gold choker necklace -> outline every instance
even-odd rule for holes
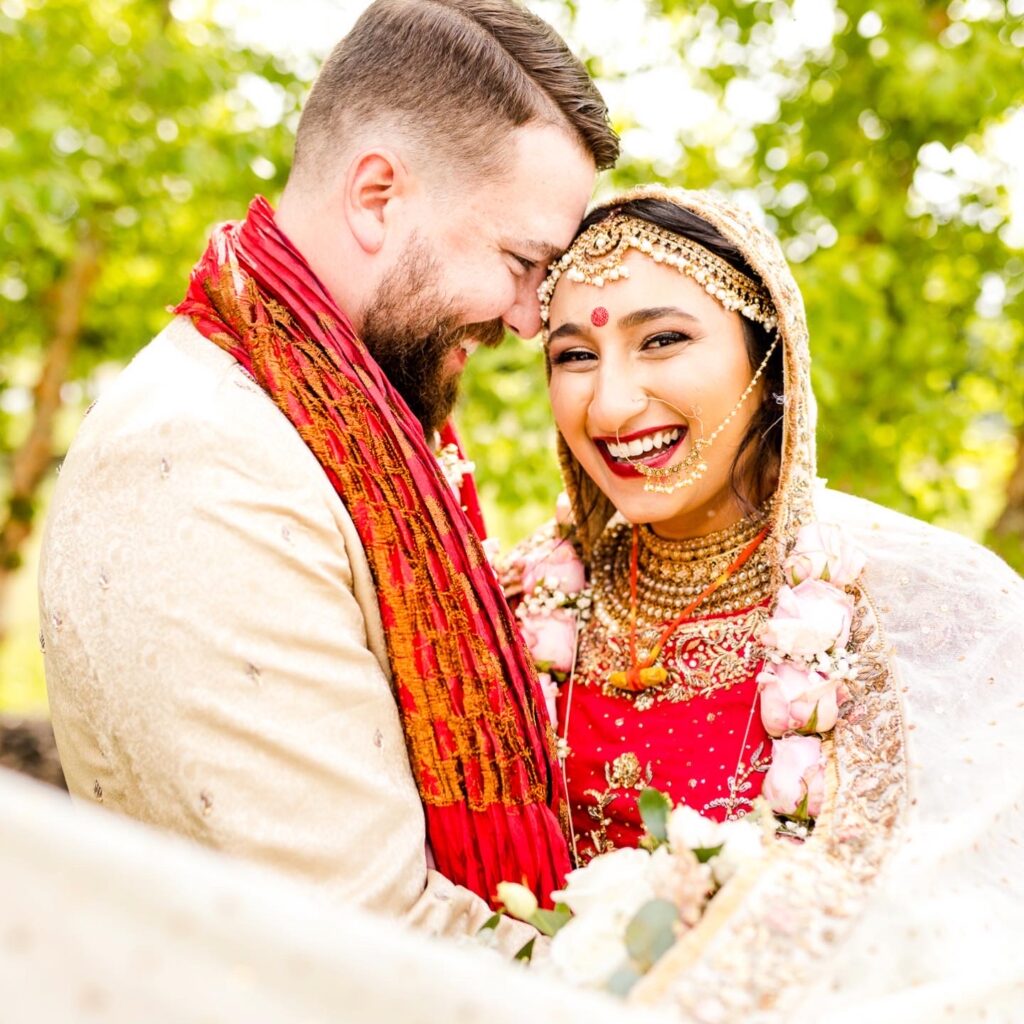
[[[766,525],[769,509],[763,508],[752,516],[720,531],[700,537],[681,540],[668,540],[657,536],[648,525],[641,526],[639,533],[637,596],[637,626],[646,630],[667,622],[725,572],[743,550]],[[605,531],[595,548],[592,563],[594,612],[603,625],[610,628],[629,622],[631,611],[631,567],[632,529],[628,524],[616,524]],[[765,600],[770,592],[771,568],[767,549],[764,545],[701,604],[694,614],[694,619],[727,613],[756,605]]]

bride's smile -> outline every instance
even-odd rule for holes
[[[689,429],[683,424],[676,424],[614,437],[596,437],[592,439],[613,472],[622,477],[642,477],[637,463],[652,468],[660,468],[666,466],[687,435]]]

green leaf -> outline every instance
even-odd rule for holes
[[[800,730],[803,734],[808,735],[814,734],[818,731],[817,727],[818,719],[818,705],[817,702],[811,716],[803,730]]]
[[[530,962],[532,959],[536,938],[532,938],[515,953],[514,960]]]
[[[653,787],[647,787],[641,793],[638,799],[638,807],[646,832],[658,842],[668,842],[667,827],[668,816],[671,810],[671,803],[668,797]]]
[[[627,926],[625,937],[627,950],[634,963],[641,973],[645,973],[676,941],[675,928],[679,916],[677,907],[670,900],[656,899],[644,904]]]
[[[720,853],[723,848],[724,843],[717,846],[706,848],[694,848],[692,851],[699,863],[704,864]]]
[[[543,934],[552,937],[571,920],[572,915],[568,908],[556,909],[551,910],[539,909],[528,919],[528,923],[532,925]]]
[[[493,930],[497,928],[503,916],[501,912],[496,912],[482,925],[478,931],[478,934],[488,930]]]
[[[625,998],[633,987],[642,978],[642,973],[637,970],[635,966],[627,962],[618,968],[611,976],[606,984],[606,989],[612,994],[621,998]]]

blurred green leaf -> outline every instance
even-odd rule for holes
[[[649,970],[676,941],[675,927],[679,918],[678,908],[670,900],[656,899],[648,902],[640,909],[627,926],[625,937],[627,950],[638,971],[642,974]]]

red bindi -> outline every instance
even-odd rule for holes
[[[599,327],[605,326],[609,320],[609,312],[604,306],[598,306],[591,312],[591,321],[594,326]]]

